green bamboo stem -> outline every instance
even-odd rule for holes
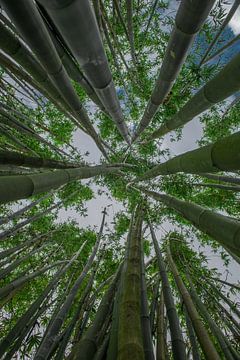
[[[208,333],[203,324],[200,316],[194,304],[191,299],[190,295],[184,283],[172,258],[169,246],[167,248],[167,259],[175,280],[178,290],[182,297],[190,318],[200,345],[203,351],[205,358],[211,360],[215,359],[219,360],[220,358],[210,338]]]
[[[173,174],[178,172],[191,173],[197,174],[198,173],[224,171],[231,171],[240,169],[239,155],[240,149],[240,131],[229,136],[219,140],[214,143],[207,145],[195,150],[193,150],[177,156],[161,164],[155,166],[139,177],[139,180],[147,180],[160,175],[164,175]]]
[[[117,360],[123,360],[127,359],[138,360],[144,359],[144,354],[140,314],[141,303],[140,299],[141,287],[141,239],[140,230],[142,226],[142,218],[141,209],[138,208],[135,213],[129,232],[125,258],[125,264],[122,275],[122,293],[119,308],[119,319],[118,342],[118,349]]]
[[[236,178],[228,176],[215,174],[205,173],[200,173],[199,175],[206,178],[213,180],[216,180],[220,182],[224,182],[236,184],[240,184],[240,178]]]
[[[148,221],[155,250],[157,258],[158,268],[159,266],[159,271],[162,283],[162,290],[164,298],[164,302],[166,307],[167,315],[169,322],[172,347],[173,358],[176,360],[182,359],[186,359],[185,343],[184,342],[179,320],[175,305],[174,300],[172,293],[165,266],[164,262],[158,243],[154,230],[150,221]]]
[[[204,317],[212,332],[216,338],[219,344],[226,359],[230,360],[234,359],[229,348],[230,344],[225,341],[225,336],[215,322],[211,317],[207,309],[200,299],[195,289],[191,278],[189,273],[187,272],[186,271],[186,276],[190,286],[190,293],[192,298],[199,310],[203,317]]]
[[[193,360],[200,360],[201,358],[199,352],[197,341],[192,323],[185,306],[183,303],[183,310],[186,322],[187,329],[190,342],[191,345],[191,349]]]
[[[103,155],[107,157],[105,150],[91,122],[72,85],[66,71],[56,50],[41,16],[37,9],[36,5],[30,0],[18,1],[10,2],[3,0],[2,4],[5,10],[17,28],[34,52],[42,65],[46,70],[55,87],[59,90],[61,97],[65,100],[78,122],[86,129],[88,133],[93,139]]]
[[[227,247],[235,254],[239,257],[240,251],[240,225],[239,221],[233,219],[215,212],[199,205],[189,202],[181,200],[169,195],[156,193],[157,192],[149,191],[142,187],[138,187],[142,192],[160,202],[173,209],[194,225],[194,226],[210,236],[217,241],[222,245]]]
[[[61,169],[70,168],[75,168],[79,166],[79,164],[69,162],[65,161],[61,161],[47,158],[47,159],[39,157],[28,156],[25,154],[17,152],[11,151],[6,151],[8,150],[4,151],[0,151],[0,164],[9,164],[13,165],[29,167],[38,168]]]
[[[235,93],[240,90],[239,66],[240,56],[238,53],[233,59],[220,70],[218,74],[209,81],[197,92],[193,96],[172,118],[166,120],[164,124],[157,129],[148,137],[147,141],[150,141],[160,137],[184,125],[190,121],[196,116],[201,114],[204,111],[210,108],[216,104],[224,100]]]
[[[229,191],[238,192],[240,191],[240,186],[236,186],[236,185],[233,186],[220,184],[208,183],[192,183],[193,186],[202,187],[215,188],[220,189],[225,191]]]
[[[27,198],[34,195],[56,189],[63,185],[75,180],[86,179],[94,176],[107,174],[112,173],[119,170],[119,167],[115,168],[111,166],[103,165],[90,167],[86,166],[72,169],[67,169],[28,175],[0,176],[0,203],[6,203],[11,201],[15,201],[21,199]]]
[[[105,321],[112,303],[121,272],[121,265],[116,274],[109,287],[105,293],[102,299],[94,319],[91,325],[85,333],[79,343],[78,343],[72,356],[74,360],[81,358],[83,360],[92,360],[97,351],[97,341],[99,333]]]
[[[96,242],[93,248],[92,252],[79,276],[78,277],[71,288],[65,300],[57,313],[54,318],[46,333],[44,338],[36,353],[35,358],[37,360],[44,360],[48,357],[53,346],[56,338],[65,320],[74,300],[79,289],[83,281],[86,277],[93,263],[95,257],[99,248],[100,242],[102,239],[102,235],[105,221],[106,212],[104,208],[103,216],[100,228]]]
[[[117,127],[123,138],[129,143],[130,141],[127,127],[124,120],[120,105],[113,82],[107,59],[105,54],[95,16],[92,8],[88,0],[82,0],[81,3],[72,0],[60,7],[57,2],[54,4],[50,4],[49,1],[41,0],[39,1],[47,10],[57,27],[69,48],[80,65],[83,72],[90,83]],[[84,21],[87,17],[88,22]]]
[[[33,317],[35,313],[52,290],[57,286],[59,279],[63,276],[73,263],[78,257],[81,252],[82,248],[81,246],[77,253],[73,255],[71,259],[59,270],[55,274],[52,279],[35,301],[31,304],[27,311],[18,319],[16,323],[6,336],[1,340],[0,345],[0,357],[2,357],[14,340],[18,338],[26,322]]]
[[[181,69],[196,35],[205,21],[214,3],[213,0],[209,1],[195,0],[190,3],[186,0],[182,0],[175,19],[175,22],[167,48],[163,60],[161,68],[152,93],[143,116],[133,138],[135,141],[148,125],[170,91]]]
[[[165,352],[165,336],[164,327],[165,323],[164,316],[164,302],[163,291],[161,291],[159,305],[158,303],[157,314],[157,336],[156,355],[156,360],[166,360],[167,358]]]
[[[150,310],[150,322],[151,332],[153,335],[154,329],[155,317],[156,313],[158,300],[159,294],[160,277],[158,277],[154,285],[153,292],[153,297]],[[147,264],[146,267],[147,269]]]
[[[145,275],[144,254],[143,243],[142,232],[140,228],[140,235],[138,235],[142,238],[141,245],[141,324],[143,340],[143,344],[145,357],[145,360],[154,360],[153,344],[151,328],[150,323],[149,309],[148,305],[147,290]]]

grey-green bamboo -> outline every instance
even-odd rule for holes
[[[168,278],[164,262],[158,243],[155,233],[152,226],[151,222],[149,221],[149,225],[154,246],[154,248],[156,253],[159,270],[162,283],[162,290],[164,298],[164,302],[166,307],[167,315],[169,323],[172,346],[172,350],[174,360],[186,359],[185,343],[184,342],[179,320],[175,305],[174,300]]]
[[[50,78],[58,90],[63,98],[69,106],[78,122],[86,129],[88,133],[94,140],[96,144],[105,156],[107,155],[100,139],[95,130],[72,85],[65,69],[51,39],[47,29],[41,16],[37,9],[36,5],[30,0],[14,0],[8,1],[2,0],[3,7],[17,28],[36,55],[42,65],[46,70]]]
[[[220,70],[218,74],[205,84],[172,118],[168,119],[157,129],[151,134],[147,140],[148,141],[158,138],[166,134],[171,131],[176,129],[184,125],[190,121],[196,116],[201,114],[204,111],[210,108],[214,105],[222,101],[237,92],[240,88],[240,54],[237,54],[231,61]]]
[[[223,215],[217,213],[205,207],[186,201],[178,199],[172,196],[151,191],[141,187],[141,191],[147,195],[162,203],[178,212],[181,215],[199,229],[210,236],[217,241],[222,245],[227,247],[235,254],[239,257],[240,251],[240,225],[239,221],[233,219]]]
[[[240,170],[240,131],[229,136],[219,140],[214,143],[205,146],[195,150],[193,150],[177,156],[161,164],[155,166],[139,177],[139,180],[147,180],[155,177],[159,175],[164,175],[173,174],[178,172],[193,173],[197,174],[198,173],[224,171]]]
[[[165,54],[159,74],[149,101],[146,108],[143,116],[140,122],[133,139],[136,140],[137,138],[144,130],[146,128],[171,89],[185,61],[188,51],[192,44],[195,37],[208,15],[215,1],[213,0],[193,0],[195,1],[182,0],[177,13],[174,26],[171,35]]]
[[[147,290],[145,274],[144,255],[143,243],[142,232],[139,228],[140,236],[142,238],[141,247],[141,322],[143,341],[144,352],[145,356],[145,360],[154,360],[153,344],[151,328],[150,323],[149,308],[148,303]]]
[[[105,54],[95,16],[89,0],[73,1],[61,1],[51,2],[44,0],[38,1],[44,6],[56,25],[59,31],[80,65],[83,72],[103,104],[106,110],[110,115],[124,139],[129,143],[129,139],[128,130],[125,124],[123,116],[114,86],[107,59]]]
[[[167,259],[175,280],[178,290],[182,297],[190,318],[199,342],[201,346],[203,352],[206,359],[211,360],[221,360],[214,346],[206,329],[196,308],[182,279],[175,264],[171,255],[170,249],[168,245],[167,250]]]
[[[80,247],[79,251],[68,261],[66,265],[56,272],[52,279],[43,291],[38,297],[30,306],[26,312],[18,319],[16,323],[6,336],[2,340],[0,344],[0,356],[2,357],[14,340],[17,339],[20,334],[23,327],[27,321],[32,318],[44,300],[48,297],[50,292],[57,286],[58,281],[66,272],[72,264],[78,257],[83,247]]]
[[[220,182],[220,181],[229,183],[240,184],[240,178],[238,178],[222,175],[206,173],[202,174],[200,173],[199,175],[212,180],[216,180]]]
[[[109,311],[112,306],[114,295],[116,291],[117,283],[118,283],[121,271],[121,264],[118,270],[109,287],[105,293],[98,308],[96,315],[91,325],[87,330],[76,346],[72,359],[76,360],[80,358],[83,360],[92,360],[97,350],[97,339],[100,331],[103,326]]]
[[[5,150],[7,151],[0,151],[0,164],[8,164],[20,166],[39,168],[60,169],[71,168],[75,168],[79,166],[79,164],[69,162],[65,161],[61,161],[47,158],[47,159],[40,157],[27,156],[27,155],[19,152],[9,151]]]
[[[105,165],[98,165],[100,166],[89,167],[87,166],[78,168],[70,169],[58,170],[54,171],[28,175],[23,175],[1,176],[0,179],[0,203],[5,203],[22,199],[30,197],[30,196],[56,189],[65,184],[72,181],[77,180],[89,178],[94,176],[107,174],[112,173],[119,170],[119,168],[115,168],[111,166]]]
[[[230,347],[230,343],[229,343],[224,340],[227,340],[225,336],[214,320],[213,320],[209,314],[207,309],[204,304],[199,297],[195,289],[191,278],[189,273],[185,273],[190,286],[190,294],[192,298],[199,310],[202,315],[205,319],[215,337],[216,337],[224,355],[226,359],[230,360],[234,359],[229,348]]]
[[[66,298],[52,322],[48,329],[42,342],[38,349],[36,354],[34,358],[36,360],[45,360],[49,355],[53,345],[60,330],[69,311],[77,293],[83,281],[87,275],[92,265],[102,239],[102,235],[105,221],[106,212],[104,208],[103,216],[100,228],[96,242],[93,248],[92,252],[79,276],[74,283],[68,294]]]

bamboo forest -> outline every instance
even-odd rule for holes
[[[0,0],[0,359],[69,360],[218,360],[240,360],[240,0]]]

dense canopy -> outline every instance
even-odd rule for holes
[[[0,359],[162,360],[205,359],[240,359],[240,195],[240,79],[239,26],[231,26],[239,21],[240,1],[189,0],[0,0],[0,242]]]

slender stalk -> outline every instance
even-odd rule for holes
[[[28,156],[24,154],[17,152],[9,151],[5,150],[7,151],[0,151],[0,164],[9,164],[13,165],[30,167],[39,168],[61,169],[70,168],[75,168],[79,166],[78,164],[65,161],[61,161],[52,159],[47,159],[39,157]]]
[[[212,171],[231,171],[240,169],[239,154],[240,132],[238,132],[219,140],[214,143],[207,145],[195,150],[193,150],[177,156],[165,162],[155,166],[139,177],[139,180],[147,180],[160,175],[164,175],[173,174],[178,172],[191,173],[202,173]]]
[[[117,360],[123,360],[127,359],[138,360],[144,359],[144,352],[142,335],[140,314],[141,304],[140,298],[141,288],[141,238],[142,216],[142,212],[140,208],[137,208],[132,221],[128,236],[128,241],[126,249],[125,262],[122,275],[122,293],[119,308],[119,319],[118,342],[118,349]]]
[[[163,136],[169,132],[183,126],[190,121],[195,117],[211,107],[227,98],[237,92],[240,88],[239,71],[239,66],[240,56],[238,53],[234,58],[219,71],[218,74],[209,81],[198,91],[194,95],[172,118],[166,120],[164,124],[157,129],[148,137],[147,142],[157,138]]]
[[[214,3],[214,0],[207,1],[197,0],[190,2],[186,0],[182,0],[175,19],[175,22],[164,57],[161,68],[152,93],[142,118],[133,138],[135,141],[148,125],[170,91],[181,69],[196,35],[205,21]]]
[[[3,0],[2,4],[5,10],[21,34],[28,44],[33,50],[42,65],[46,70],[55,86],[59,91],[62,97],[66,102],[77,120],[87,131],[101,151],[107,157],[105,150],[101,143],[100,139],[96,132],[71,83],[67,73],[59,57],[42,18],[35,4],[30,0],[22,0],[11,2]]]
[[[152,335],[150,323],[149,311],[147,293],[147,289],[145,276],[145,272],[143,243],[143,239],[142,239],[141,246],[141,322],[143,341],[144,352],[145,356],[145,360],[154,360],[153,343],[152,339]],[[138,235],[142,238],[142,232],[140,228],[140,235]]]
[[[166,270],[163,258],[158,244],[157,239],[152,226],[150,220],[148,223],[149,225],[153,242],[155,251],[156,253],[159,270],[162,283],[162,290],[164,298],[164,302],[166,307],[167,315],[169,321],[170,331],[172,346],[173,358],[177,360],[186,359],[185,344],[184,342],[179,320],[176,309],[171,289]]]
[[[91,254],[84,267],[81,273],[76,280],[73,285],[70,291],[51,324],[48,329],[44,339],[39,347],[35,356],[35,360],[45,360],[49,355],[56,338],[64,322],[73,302],[78,291],[83,281],[86,277],[92,265],[100,244],[102,237],[103,229],[105,221],[106,212],[104,210],[101,224],[97,239]]]
[[[92,7],[88,0],[82,0],[81,3],[71,0],[64,6],[59,7],[57,2],[52,4],[45,0],[40,0],[40,2],[47,10],[73,54],[79,63],[86,77],[98,96],[117,127],[122,136],[128,143],[130,142],[127,127],[124,120],[113,82],[107,59],[104,50],[102,43],[101,38]],[[87,17],[88,21],[84,21]]]
[[[189,338],[191,345],[191,349],[193,360],[200,360],[201,358],[199,352],[197,341],[194,330],[191,320],[189,316],[185,305],[183,305],[183,310],[186,322],[187,329]]]
[[[156,360],[166,360],[165,347],[165,334],[164,327],[165,323],[164,316],[164,300],[163,291],[161,291],[159,305],[158,303],[157,314],[157,336],[156,355]]]
[[[227,191],[239,192],[240,190],[240,186],[236,186],[236,185],[233,186],[220,184],[208,183],[192,183],[193,186],[202,187],[215,188]]]
[[[238,256],[239,256],[240,252],[240,243],[239,239],[240,235],[240,226],[239,221],[233,219],[223,215],[217,213],[199,205],[189,202],[181,200],[169,195],[164,194],[160,194],[152,191],[149,191],[141,187],[142,192],[158,201],[160,201],[167,206],[173,209],[181,215],[188,220],[196,227],[213,238],[217,241],[222,245],[225,246]]]
[[[206,178],[213,180],[216,180],[220,182],[220,181],[229,183],[240,184],[240,178],[236,178],[228,176],[222,175],[213,174],[207,173],[203,173],[205,174],[200,173],[199,175]]]
[[[111,166],[102,165],[91,167],[87,166],[71,169],[58,170],[54,171],[28,175],[0,176],[0,203],[4,203],[21,199],[27,198],[34,195],[56,189],[63,185],[75,180],[86,179],[94,176],[107,174],[112,173],[119,170],[119,167],[115,168]]]
[[[170,267],[174,277],[177,286],[185,305],[187,310],[193,326],[206,359],[213,360],[219,360],[220,358],[210,338],[208,333],[203,324],[199,314],[197,310],[192,301],[188,291],[184,283],[172,258],[169,246],[167,248],[167,255],[168,263]]]

